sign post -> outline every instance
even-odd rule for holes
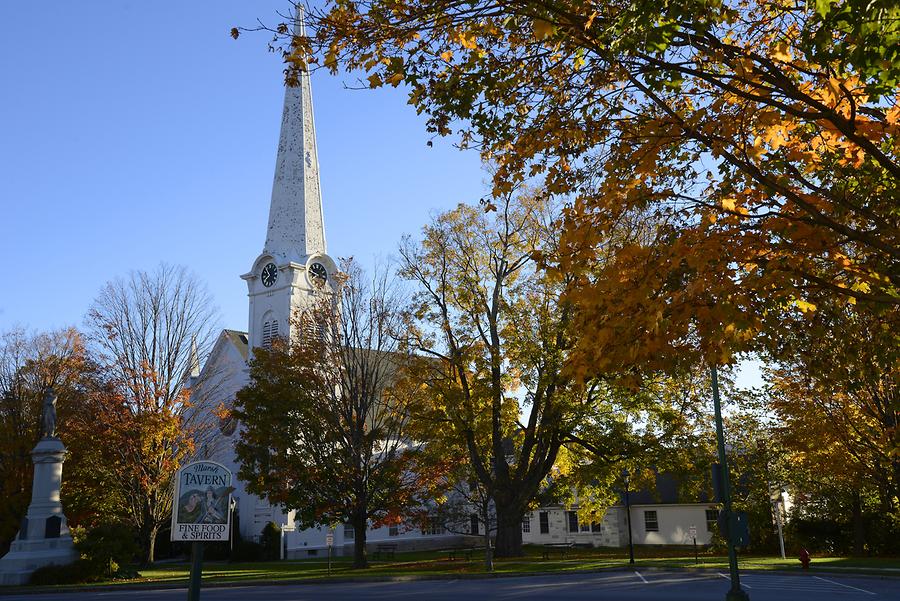
[[[232,513],[231,508],[232,474],[224,465],[210,461],[198,461],[185,465],[177,471],[175,480],[171,534],[171,541],[183,541],[192,543],[192,561],[188,592],[188,601],[199,601],[202,574],[203,542],[230,541],[231,519]]]
[[[696,525],[691,525],[689,531],[691,538],[692,536],[694,550],[695,554],[695,563],[699,564],[699,559],[697,545],[697,540],[696,538],[697,534],[697,530]]]
[[[329,531],[326,535],[326,542],[328,557],[328,575],[331,576],[331,565],[332,549],[334,540],[334,536],[333,531]]]
[[[721,467],[721,497],[723,508],[720,517],[726,526],[724,534],[728,547],[729,565],[731,588],[726,594],[726,601],[749,601],[749,594],[742,589],[740,584],[736,550],[737,542],[735,538],[738,520],[733,517],[728,468],[725,445],[718,384],[717,369],[714,363],[711,368],[711,379],[716,429],[717,446],[719,463]]]

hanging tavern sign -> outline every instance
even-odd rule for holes
[[[186,465],[178,470],[174,490],[171,540],[199,542],[206,541],[229,541],[231,519],[230,505],[231,493],[234,489],[232,485],[232,474],[224,465],[210,461],[198,461]]]

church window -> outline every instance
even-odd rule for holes
[[[277,319],[263,322],[262,333],[262,347],[266,348],[270,348],[273,340],[278,336],[279,325]]]

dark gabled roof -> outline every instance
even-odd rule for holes
[[[234,330],[225,329],[224,333],[241,354],[242,358],[246,361],[249,356],[249,343],[248,334],[245,332]]]
[[[680,480],[675,474],[665,472],[656,474],[654,490],[646,489],[629,491],[629,500],[631,504],[667,504],[690,503],[708,503],[713,501],[706,491],[700,491],[700,494],[693,498],[682,498],[679,494]],[[625,502],[624,490],[619,495],[619,501],[623,506]]]

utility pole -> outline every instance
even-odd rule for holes
[[[729,473],[724,440],[724,435],[716,367],[714,363],[711,369],[711,380],[714,406],[718,455],[722,477],[721,494],[724,507],[731,587],[725,597],[726,601],[749,601],[749,595],[741,588],[737,560],[734,526],[736,522],[732,520],[733,514],[730,492]]]
[[[635,562],[634,558],[633,537],[630,506],[629,487],[630,474],[627,467],[622,469],[622,474],[624,483],[625,491],[626,519],[627,523],[629,547],[629,562],[632,567]]]
[[[777,496],[773,500],[774,508],[780,547],[781,558],[786,559],[784,543],[782,519],[783,490],[779,487]]]

